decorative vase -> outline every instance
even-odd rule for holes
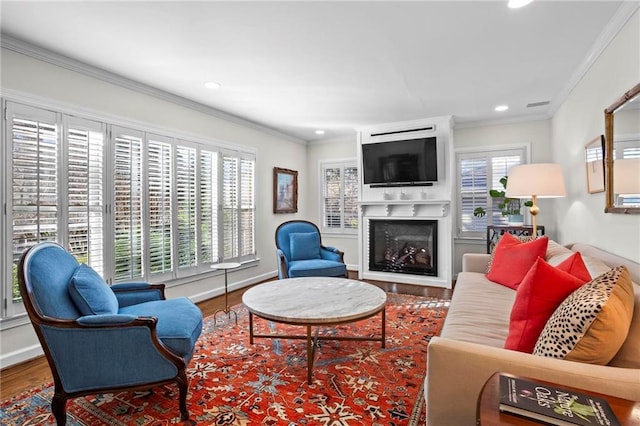
[[[515,214],[513,215],[508,215],[508,221],[509,225],[518,226],[522,226],[524,223],[524,216],[521,214]]]

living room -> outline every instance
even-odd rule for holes
[[[345,159],[354,160],[360,155],[356,128],[346,135],[315,139],[311,142],[237,119],[234,115],[213,114],[208,110],[168,97],[163,98],[151,88],[126,87],[123,80],[105,78],[93,68],[3,34],[1,60],[3,101],[30,105],[91,119],[98,117],[111,123],[132,127],[138,124],[149,130],[168,130],[173,135],[188,137],[201,141],[214,141],[225,147],[252,154],[255,159],[255,258],[230,275],[233,290],[277,276],[273,232],[282,221],[304,219],[321,224],[321,163]],[[605,213],[605,192],[590,194],[587,189],[584,154],[585,144],[605,132],[604,110],[640,81],[640,15],[637,2],[622,2],[613,27],[607,26],[593,44],[595,50],[564,84],[568,88],[550,114],[526,120],[489,120],[469,126],[455,121],[451,130],[450,167],[454,165],[454,154],[480,148],[503,148],[518,145],[528,146],[531,163],[555,162],[561,165],[567,189],[567,197],[540,201],[539,224],[544,225],[546,235],[562,244],[577,242],[591,244],[609,252],[636,261],[640,260],[640,215]],[[14,311],[5,307],[2,320],[0,362],[2,369],[42,354],[31,326],[25,319],[11,318]],[[273,214],[273,167],[296,170],[298,174],[298,198],[297,213]],[[167,289],[169,297],[186,296],[197,302],[223,294],[223,274],[208,271],[196,279],[185,278]],[[456,224],[452,224],[450,274],[453,279],[462,269],[462,253],[483,253],[486,247],[484,239],[458,238]],[[356,272],[360,266],[358,233],[322,233],[323,243],[343,249],[348,269]],[[3,281],[9,281],[12,256],[8,231],[10,219],[4,212],[0,236],[8,243],[2,249]],[[5,204],[10,184],[3,173],[1,193]],[[8,152],[7,135],[3,133],[3,160]],[[456,116],[457,111],[446,111],[438,116]],[[553,67],[553,63],[545,63],[540,67]]]

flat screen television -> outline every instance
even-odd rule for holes
[[[373,187],[380,186],[421,186],[431,185],[438,180],[437,165],[437,152],[436,137],[423,138],[386,142],[362,144],[363,164],[363,174],[364,184],[369,184]]]

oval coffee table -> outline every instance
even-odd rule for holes
[[[251,288],[245,292],[242,299],[249,312],[250,344],[257,338],[307,339],[307,382],[311,385],[312,371],[317,340],[346,340],[379,341],[385,348],[385,306],[387,297],[385,292],[374,285],[359,281],[342,278],[320,277],[303,277],[286,279],[264,283]],[[381,332],[379,336],[318,336],[318,327],[312,340],[311,327],[328,326],[353,322],[371,317],[381,312]],[[306,335],[255,334],[253,328],[253,315],[276,322],[295,325],[306,326]]]

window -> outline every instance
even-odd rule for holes
[[[8,283],[3,294],[10,294],[2,309],[2,318],[10,317],[23,310],[17,283],[17,266],[22,252],[40,241],[55,241],[67,248],[80,262],[89,264],[109,282],[136,280],[160,282],[210,271],[210,264],[222,261],[242,261],[255,259],[255,153],[223,149],[207,143],[182,140],[137,129],[122,127],[7,101],[2,148],[8,157],[2,172],[2,202],[7,206],[2,235],[10,236],[11,244],[3,248],[3,282]]]
[[[458,184],[458,212],[457,217],[458,229],[457,236],[461,238],[485,238],[487,225],[494,225],[507,224],[507,218],[503,216],[497,206],[497,202],[489,196],[489,189],[503,190],[500,180],[503,176],[507,176],[510,168],[516,165],[526,163],[526,147],[520,148],[471,152],[460,152],[456,153]],[[487,212],[486,216],[476,217],[472,214],[477,207],[483,207]]]
[[[322,232],[356,233],[358,228],[358,207],[357,203],[359,178],[357,165],[355,161],[333,162],[321,163],[322,183]]]

